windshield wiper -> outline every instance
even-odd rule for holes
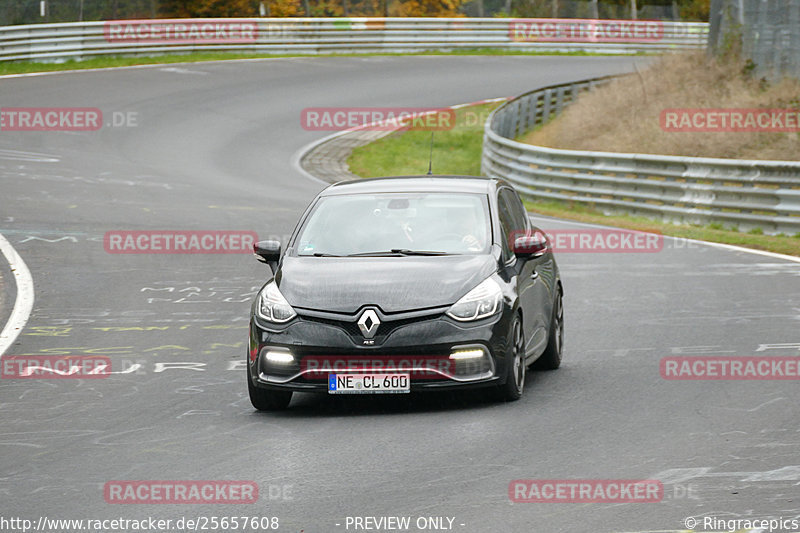
[[[370,256],[430,256],[451,255],[447,252],[437,251],[415,250],[395,248],[387,251],[363,252],[361,253],[349,254],[348,257]]]
[[[342,257],[341,255],[326,253],[318,252],[314,252],[316,253],[310,254],[314,257]],[[305,254],[300,254],[300,256],[307,255]]]

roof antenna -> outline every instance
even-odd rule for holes
[[[433,147],[434,133],[432,130],[431,133],[430,147],[429,162],[429,168],[427,174],[428,175],[432,175],[432,155]]]

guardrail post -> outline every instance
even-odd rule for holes
[[[550,119],[552,102],[552,90],[548,88],[544,90],[542,113],[537,125],[546,123]]]
[[[527,97],[527,99],[530,103],[528,111],[528,130],[535,128],[537,124],[537,114],[539,111],[541,99],[541,95],[531,96],[533,95]]]
[[[562,111],[564,103],[564,97],[565,89],[563,86],[559,86],[557,90],[556,105],[555,112],[556,116],[560,115]]]

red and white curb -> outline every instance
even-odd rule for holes
[[[377,129],[385,126],[391,120],[384,120],[382,121],[376,121],[342,130],[326,136],[305,145],[295,152],[292,156],[290,162],[292,166],[298,173],[311,180],[322,184],[329,185],[330,183],[317,177],[309,172],[302,166],[301,162],[306,155],[322,145],[340,137],[360,134],[370,130],[375,131],[380,134],[373,141],[404,128],[403,124],[396,125],[395,129]],[[435,109],[419,115],[421,116],[436,113],[446,110],[454,110],[481,105],[503,102],[513,99],[513,96],[485,99],[472,102],[458,104]]]

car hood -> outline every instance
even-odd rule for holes
[[[451,305],[495,271],[497,267],[496,259],[491,255],[477,255],[382,257],[341,258],[325,257],[299,257],[285,256],[276,279],[280,290],[292,307],[344,313],[354,313],[364,305],[374,305],[388,313]]]

